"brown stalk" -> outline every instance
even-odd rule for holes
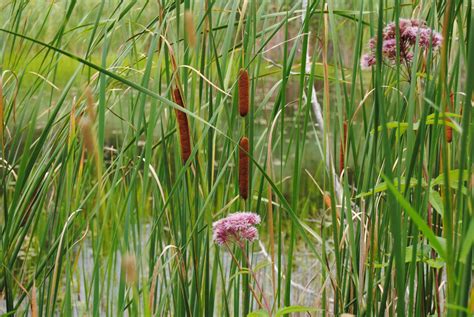
[[[245,200],[248,198],[249,184],[249,159],[248,155],[249,149],[249,139],[245,136],[240,139],[239,145],[239,192],[241,197]]]

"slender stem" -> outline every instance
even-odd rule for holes
[[[253,296],[259,305],[259,306],[263,308],[265,307],[268,311],[268,307],[267,305],[263,305],[249,281],[248,285],[250,290],[251,291]],[[225,246],[231,255],[233,260],[239,269],[241,271],[242,271],[242,267],[227,243],[224,243]],[[250,267],[249,270],[250,272]],[[263,297],[263,294],[262,295]]]
[[[249,259],[245,250],[245,245],[241,244],[239,245],[242,251],[244,257],[248,266],[248,268],[251,273],[259,290],[261,294],[266,307],[270,315],[271,315],[271,309],[268,301],[258,280],[256,276],[254,271],[251,268],[250,260]]]

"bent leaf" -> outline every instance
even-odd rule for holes
[[[275,316],[278,317],[286,315],[291,313],[304,312],[309,312],[316,311],[317,309],[313,307],[297,306],[290,306],[279,309],[278,311],[277,311]]]
[[[468,170],[461,170],[457,169],[455,170],[451,170],[448,175],[449,179],[449,187],[453,188],[454,189],[458,189],[458,185],[459,177],[461,171],[463,172],[462,179],[463,182],[468,180],[469,179],[469,175]],[[445,173],[442,173],[432,181],[432,186],[440,185],[444,185],[445,183]]]
[[[386,182],[381,182],[383,183],[379,183],[376,187],[371,190],[367,192],[362,193],[356,196],[356,199],[369,196],[375,193],[385,192],[388,188]],[[413,178],[412,178],[408,184],[409,188],[415,187],[418,183],[417,179]],[[406,181],[402,180],[400,184],[400,191],[404,191],[406,187]],[[394,179],[394,183],[393,183],[395,187],[399,187],[398,180],[399,179]],[[425,187],[427,186],[426,182],[422,181],[422,186]]]
[[[386,182],[389,190],[401,206],[406,212],[418,228],[425,236],[433,247],[443,259],[446,259],[446,252],[441,243],[439,239],[430,228],[419,214],[413,208],[410,204],[390,181],[385,175],[382,175]]]

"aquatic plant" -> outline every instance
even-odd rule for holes
[[[249,185],[249,158],[248,154],[249,150],[249,139],[246,137],[242,137],[239,143],[239,194],[245,201],[248,197]]]
[[[238,98],[239,112],[242,117],[244,117],[248,114],[249,108],[249,75],[247,70],[245,69],[240,69],[239,73],[238,84]]]
[[[443,38],[441,34],[428,27],[425,21],[416,19],[400,19],[398,24],[399,46],[397,51],[397,24],[394,22],[389,23],[384,29],[382,35],[382,54],[384,61],[391,65],[396,65],[399,56],[401,64],[409,65],[413,60],[415,47],[417,43],[421,50],[426,52],[429,48],[437,52],[442,44]],[[369,68],[376,64],[376,52],[378,39],[375,37],[369,40],[368,45],[370,52],[361,56],[361,64],[362,68]]]
[[[4,1],[0,15],[1,68],[0,82],[0,314],[24,316],[273,316],[318,310],[317,315],[412,316],[463,316],[472,314],[472,204],[474,195],[472,117],[472,92],[474,88],[474,15],[469,1],[425,1],[407,5],[398,1],[206,1],[86,1]],[[237,210],[253,211],[257,215],[230,220]],[[413,16],[428,21],[403,19],[399,16]],[[361,64],[376,71],[361,72]]]
[[[258,232],[255,226],[259,224],[261,220],[259,215],[251,212],[237,212],[230,215],[213,223],[213,239],[215,243],[222,245],[232,243],[236,243],[240,245],[247,241],[248,242],[252,242],[258,238]]]
[[[184,164],[187,161],[191,153],[191,144],[189,127],[188,120],[186,113],[178,109],[175,109],[177,120],[179,132],[179,136],[181,152],[181,157]],[[173,90],[173,97],[175,102],[179,105],[184,108],[185,107],[179,87]]]

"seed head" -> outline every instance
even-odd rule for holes
[[[238,87],[238,94],[239,112],[242,117],[244,117],[248,114],[249,108],[249,75],[247,70],[242,68],[239,72]]]
[[[93,128],[93,124],[90,118],[86,116],[81,119],[79,124],[83,139],[83,142],[84,146],[90,154],[94,155],[94,156],[98,154],[97,143],[94,132]]]
[[[181,157],[184,164],[187,161],[191,153],[191,144],[189,127],[187,115],[182,111],[176,109],[175,111],[178,125],[180,142],[181,152]],[[173,96],[175,103],[179,105],[184,108],[184,103],[179,88],[175,88],[173,92]]]
[[[137,278],[136,258],[134,254],[129,253],[125,253],[122,259],[122,268],[125,273],[125,280],[128,286],[132,285],[136,282]]]
[[[184,20],[186,32],[186,38],[188,42],[188,43],[191,47],[195,47],[196,43],[196,34],[194,26],[193,15],[191,11],[190,10],[186,10],[184,14]]]

